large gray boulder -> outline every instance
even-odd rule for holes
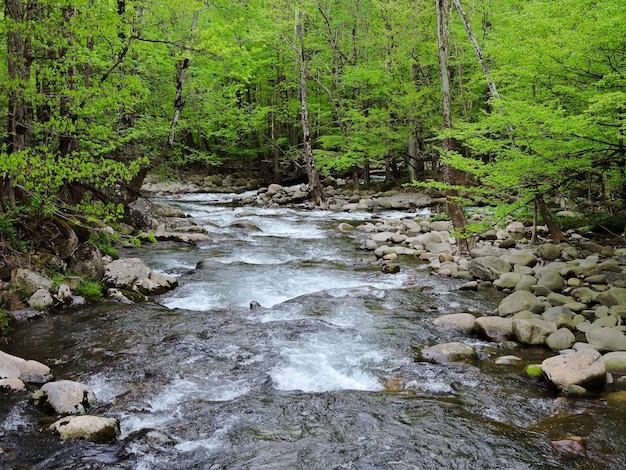
[[[525,252],[519,252],[515,253],[511,253],[501,256],[506,261],[512,266],[518,265],[532,267],[536,265],[538,261],[537,257],[533,254]]]
[[[457,362],[464,362],[472,360],[476,358],[476,351],[471,347],[463,343],[457,342],[450,342],[436,345],[422,350],[421,355],[422,360],[435,363],[442,364]]]
[[[53,283],[50,279],[34,271],[23,268],[19,268],[12,271],[11,284],[13,288],[18,289],[25,295],[30,297],[36,291],[41,288],[50,289]]]
[[[96,443],[107,443],[113,441],[120,433],[119,421],[115,418],[92,416],[85,415],[83,416],[70,416],[59,419],[49,427],[49,431],[56,433],[64,440],[69,439],[82,439]]]
[[[485,257],[474,258],[469,262],[468,267],[469,272],[476,278],[487,281],[493,281],[499,278],[502,273],[509,272],[512,270],[511,265],[507,262],[499,257],[493,256],[483,256]]]
[[[134,291],[148,295],[156,295],[161,294],[177,286],[178,282],[176,278],[160,274],[146,266],[144,262],[138,258],[127,258],[113,261],[107,265],[103,279],[107,285],[121,289]]]
[[[565,281],[559,273],[553,270],[540,270],[540,276],[536,284],[547,289],[554,292],[561,292],[561,291],[565,285]]]
[[[512,315],[519,312],[527,310],[536,313],[541,313],[544,309],[544,305],[537,296],[527,291],[521,290],[512,293],[501,301],[498,308],[498,314],[501,316],[505,316]]]
[[[626,351],[626,335],[618,329],[609,327],[592,327],[586,333],[586,338],[589,344],[600,351]]]
[[[606,369],[601,354],[593,349],[586,349],[584,350],[549,358],[544,360],[541,365],[541,369],[547,380],[560,390],[573,385],[589,388],[602,387],[606,382]]]
[[[500,342],[513,338],[513,332],[512,319],[493,316],[489,316],[487,317],[480,317],[476,319],[474,327],[477,335],[487,340]]]
[[[90,408],[96,405],[96,398],[94,393],[90,387],[82,383],[66,380],[45,383],[32,397],[33,403],[47,412],[54,414],[68,415],[77,414],[84,414]]]
[[[37,383],[44,383],[52,379],[51,371],[49,367],[39,362],[31,360],[27,360],[14,356],[8,354],[0,350],[0,379],[10,379],[14,378],[19,379],[24,382]]]
[[[433,320],[433,325],[446,329],[457,331],[464,334],[470,334],[474,329],[476,319],[471,313],[458,313],[452,314],[444,315]]]
[[[533,318],[531,319],[513,319],[513,333],[515,338],[521,343],[531,345],[543,345],[545,342],[547,337],[558,330],[554,323],[543,320]]]
[[[95,244],[88,242],[79,245],[68,261],[68,267],[76,274],[90,279],[99,280],[101,279],[104,272],[104,268],[102,260],[102,255],[99,249]]]

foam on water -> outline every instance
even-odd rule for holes
[[[281,360],[270,372],[275,389],[283,391],[298,391],[313,393],[337,390],[344,390],[381,391],[383,387],[377,377],[371,372],[367,370],[368,366],[381,362],[384,358],[384,354],[380,351],[374,350],[373,346],[359,341],[358,337],[339,334],[317,333],[297,342],[287,343],[281,347]]]

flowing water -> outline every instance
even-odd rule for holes
[[[27,403],[22,393],[4,393],[0,409],[0,467],[15,469],[390,469],[608,469],[625,468],[626,406],[603,395],[585,400],[561,399],[544,384],[525,377],[522,366],[494,366],[494,357],[512,353],[494,344],[434,329],[430,321],[441,314],[467,311],[479,314],[494,308],[497,297],[458,291],[459,281],[430,276],[422,264],[403,264],[400,274],[385,274],[368,263],[367,254],[358,251],[358,241],[333,229],[341,222],[420,216],[414,213],[338,214],[300,209],[239,208],[226,196],[196,194],[170,201],[208,229],[213,241],[195,247],[166,243],[134,249],[124,255],[141,257],[154,269],[179,276],[180,287],[150,303],[127,305],[109,302],[36,320],[18,331],[7,352],[50,364],[57,378],[85,382],[93,388],[100,403],[94,413],[119,418],[122,434],[117,443],[102,445],[78,441],[65,443],[39,430],[51,421]],[[437,365],[417,361],[420,348],[457,339],[476,347],[480,359],[471,364]],[[586,441],[586,453],[577,456],[555,450],[549,441],[578,434]],[[513,350],[527,361],[540,361],[549,354],[543,349]],[[253,300],[262,307],[250,309]]]

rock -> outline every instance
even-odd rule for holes
[[[546,260],[554,260],[558,258],[561,254],[561,250],[555,245],[550,243],[547,243],[539,246],[538,250],[540,257]]]
[[[595,327],[589,329],[586,333],[586,337],[588,344],[601,351],[626,351],[626,337],[623,332],[615,328],[605,327]]]
[[[4,378],[0,380],[0,389],[3,388],[12,390],[17,391],[25,391],[26,387],[23,381],[18,378]]]
[[[542,270],[540,272],[537,285],[547,289],[553,292],[561,292],[561,291],[565,285],[565,281],[564,280],[559,273],[553,270]]]
[[[68,262],[68,267],[75,273],[80,276],[95,280],[100,280],[104,272],[104,268],[102,260],[102,255],[99,249],[95,244],[88,242],[84,243],[81,243],[69,259]]]
[[[476,353],[473,348],[463,343],[457,342],[450,343],[445,343],[426,348],[421,351],[421,356],[422,360],[435,363],[442,364],[454,362],[463,362],[472,360],[476,358]]]
[[[599,352],[592,349],[587,349],[580,351],[553,357],[544,360],[541,365],[542,371],[548,381],[560,390],[565,388],[570,385],[577,385],[589,389],[603,386],[606,381],[606,369],[602,357]]]
[[[49,413],[66,415],[69,414],[83,414],[90,408],[96,405],[96,398],[91,388],[86,385],[76,382],[67,380],[45,383],[32,397],[34,404]]]
[[[604,292],[599,293],[596,300],[607,307],[611,307],[617,305],[626,305],[626,288],[612,287]]]
[[[542,372],[541,365],[537,364],[530,364],[526,366],[524,370],[528,376],[535,379],[541,377],[543,373]]]
[[[572,455],[586,455],[587,447],[585,441],[581,437],[577,436],[570,436],[563,439],[555,440],[550,440],[550,445],[556,450],[562,453]]]
[[[513,332],[512,319],[508,318],[496,317],[487,316],[489,317],[482,317],[476,318],[474,328],[478,336],[491,341],[501,342],[513,337]]]
[[[476,291],[478,288],[478,282],[476,281],[469,281],[459,286],[459,290],[470,291]]]
[[[284,187],[278,184],[270,184],[268,187],[267,191],[264,193],[269,197],[271,197],[276,195],[280,193],[284,193],[285,192]]]
[[[581,288],[574,289],[571,293],[572,297],[585,304],[590,304],[596,301],[598,293],[594,291],[588,287],[579,287]]]
[[[483,256],[485,257],[474,258],[469,262],[468,267],[469,272],[475,277],[482,280],[493,281],[499,278],[502,273],[509,272],[512,270],[511,265],[507,262],[500,258],[495,256]]]
[[[433,320],[433,325],[442,327],[446,329],[451,329],[464,334],[470,334],[474,329],[476,318],[472,315],[468,313],[459,313],[455,314],[444,315]]]
[[[516,253],[511,253],[501,256],[506,261],[512,266],[520,265],[521,266],[534,267],[537,263],[537,257],[531,253],[521,252]]]
[[[522,234],[525,233],[525,228],[522,222],[516,221],[511,223],[506,226],[506,230],[510,233]]]
[[[371,238],[374,241],[378,243],[384,243],[391,240],[394,234],[396,233],[390,232],[380,232],[372,235]]]
[[[546,338],[558,329],[554,323],[538,319],[513,319],[513,332],[514,336],[519,342],[530,345],[541,345],[545,343]]]
[[[115,287],[120,289],[139,292],[148,295],[156,295],[161,294],[177,286],[178,282],[176,278],[160,274],[150,269],[143,261],[138,258],[127,258],[113,261],[107,265],[103,280],[111,287]]]
[[[568,349],[575,343],[575,336],[569,329],[565,328],[560,328],[549,335],[545,340],[546,346],[553,350],[558,351]]]
[[[499,357],[494,361],[496,365],[516,365],[521,363],[522,359],[519,357],[512,355],[506,355],[508,356],[503,356]]]
[[[615,352],[610,352],[603,355],[603,359],[607,372],[610,373],[622,375],[626,375],[626,352],[620,351]]]
[[[502,273],[498,279],[493,282],[495,286],[501,289],[514,289],[519,283],[522,280],[523,276],[521,273],[511,272]]]
[[[52,281],[48,278],[28,269],[18,268],[13,271],[11,279],[11,286],[16,289],[22,291],[25,295],[29,297],[33,294],[40,288],[49,289],[52,287]]]
[[[503,299],[498,307],[498,314],[501,316],[505,316],[512,315],[521,311],[528,310],[534,313],[541,313],[544,309],[543,303],[533,294],[529,292],[520,290],[513,293]]]
[[[44,383],[52,379],[51,371],[49,367],[37,361],[27,360],[14,356],[8,354],[0,350],[0,379],[9,379],[16,378],[27,383]]]
[[[450,232],[453,228],[452,222],[450,221],[435,221],[430,223],[430,227],[431,231],[436,232]]]
[[[120,434],[119,421],[114,418],[91,416],[67,416],[55,422],[49,427],[49,431],[56,433],[64,440],[71,439],[82,439],[96,443],[107,443],[113,441]]]
[[[444,253],[448,253],[452,251],[452,247],[450,243],[443,242],[441,243],[430,243],[426,245],[425,246],[426,251],[427,251],[434,254]]]
[[[343,222],[337,226],[337,230],[341,232],[345,232],[354,231],[355,229],[355,227],[349,223]]]
[[[30,298],[28,299],[28,303],[31,308],[38,310],[44,310],[49,308],[54,305],[54,300],[52,296],[48,290],[44,288],[40,288],[34,292]]]

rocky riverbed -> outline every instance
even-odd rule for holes
[[[440,364],[476,361],[477,351],[473,345],[477,336],[503,350],[494,360],[495,365],[521,364],[524,354],[514,354],[520,348],[544,348],[548,357],[536,364],[527,363],[527,375],[547,382],[566,397],[595,397],[610,385],[612,391],[626,389],[626,339],[624,323],[626,316],[626,251],[592,241],[583,233],[570,232],[570,242],[554,245],[545,237],[537,246],[530,246],[528,240],[530,228],[514,221],[481,234],[475,248],[470,253],[459,253],[450,222],[430,220],[416,212],[415,216],[361,224],[344,222],[336,227],[337,232],[356,239],[364,260],[390,274],[401,272],[406,264],[423,263],[434,276],[457,279],[456,288],[469,292],[497,294],[503,298],[495,311],[449,312],[433,320],[433,327],[462,333],[468,340],[437,344],[420,349],[419,360]],[[119,433],[119,422],[107,416],[94,416],[89,419],[65,419],[67,415],[83,416],[97,404],[88,386],[70,381],[51,382],[51,371],[47,366],[3,353],[0,363],[0,386],[17,390],[31,389],[31,403],[60,418],[48,430],[69,439],[78,437],[99,442],[114,439]],[[207,189],[199,186],[182,188],[177,184],[149,186],[148,199],[139,199],[134,206],[138,218],[155,238],[187,244],[212,243],[206,229],[191,222],[184,214],[168,206],[149,202],[150,194],[185,190]],[[125,302],[134,302],[146,296],[161,293],[176,286],[176,280],[147,268],[139,259],[112,260],[102,257],[102,279],[109,285],[108,297]],[[416,211],[443,203],[436,193],[425,194],[408,191],[363,194],[340,188],[346,183],[340,182],[328,187],[330,208],[336,212],[369,211],[374,213],[391,209]],[[40,310],[61,305],[80,306],[82,302],[69,287],[58,286],[50,293],[51,281],[38,273],[20,270],[10,280],[30,289],[29,303]],[[240,204],[274,207],[306,203],[306,186],[286,187],[272,185],[244,194]],[[258,229],[241,221],[239,229],[251,231]],[[575,438],[561,445],[577,447]],[[403,386],[391,383],[390,390]]]

